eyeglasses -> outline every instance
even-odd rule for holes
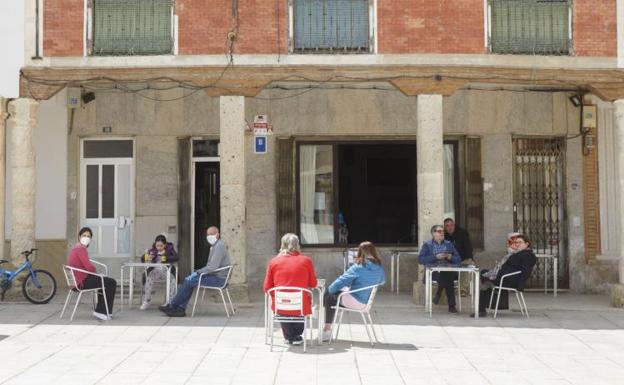
[[[517,240],[512,243],[514,244],[522,244],[526,243],[522,240]]]

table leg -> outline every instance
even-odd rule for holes
[[[396,258],[396,292],[398,295],[400,288],[400,252],[398,252]]]
[[[548,271],[548,262],[550,261],[546,260],[549,258],[545,258],[544,261],[544,293],[546,296],[547,292],[548,280],[549,276]]]
[[[130,270],[129,273],[130,274],[129,279],[129,297],[128,306],[129,310],[132,306],[133,296],[133,292],[134,286],[133,288],[134,274],[134,266],[130,266],[129,269]]]
[[[171,281],[170,283],[171,270],[171,266],[167,266],[166,269],[166,303],[169,304],[170,300],[170,289]]]
[[[124,294],[124,269],[122,265],[121,269],[120,276],[121,283],[120,281],[120,304],[121,304],[120,308],[123,312]]]
[[[558,281],[558,259],[557,257],[553,257],[553,285],[554,297],[557,297],[557,292],[558,284],[557,279]]]
[[[323,341],[323,331],[325,315],[324,312],[324,288],[320,288],[319,291],[319,300],[318,323],[318,341],[319,345],[322,345]]]
[[[392,253],[391,256],[390,266],[391,270],[390,279],[391,277],[391,284],[390,282],[391,291],[392,293],[395,289],[395,253]]]
[[[431,272],[428,268],[426,271],[426,297],[427,301],[426,308],[427,309],[429,313],[429,317],[432,317],[432,287],[432,279],[431,275],[433,274]]]
[[[474,296],[474,309],[475,319],[479,319],[479,311],[480,291],[480,287],[479,270],[477,269],[473,272],[474,278],[474,284],[473,288]]]

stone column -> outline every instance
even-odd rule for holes
[[[233,273],[232,282],[246,287],[246,197],[245,136],[245,100],[243,96],[221,96],[220,101],[220,158],[221,234],[228,247],[233,262],[237,264]]]
[[[624,99],[619,99],[614,102],[615,128],[615,156],[616,162],[615,166],[617,171],[618,189],[616,193],[620,202],[618,215],[620,223],[619,229],[620,233],[620,239],[624,239],[624,148]],[[619,267],[619,284],[612,285],[611,292],[611,302],[612,306],[620,307],[624,307],[624,242],[620,242],[620,247],[619,254],[620,258]],[[613,202],[602,202],[602,204],[610,205]]]
[[[36,186],[35,175],[35,154],[33,144],[33,132],[36,125],[36,117],[38,102],[32,99],[20,98],[9,103],[11,135],[11,188],[12,210],[11,217],[12,221],[11,240],[11,255],[14,264],[21,262],[15,259],[21,251],[35,247],[35,190]]]
[[[6,203],[5,191],[6,187],[5,183],[6,177],[5,173],[6,161],[6,145],[5,141],[6,135],[6,122],[9,115],[7,109],[7,100],[1,97],[0,98],[0,259],[5,259],[4,251],[5,239],[5,209]]]
[[[444,211],[443,182],[443,114],[442,95],[418,95],[417,100],[417,185],[418,219],[418,245],[431,238],[430,227],[436,224],[442,224]]]

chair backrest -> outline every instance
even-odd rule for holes
[[[74,271],[70,266],[64,265],[63,266],[63,270],[66,280],[68,287],[70,290],[77,289],[78,287],[74,272]]]
[[[274,314],[280,314],[283,312],[298,312],[300,316],[304,316],[304,293],[308,293],[312,300],[312,292],[309,290],[304,288],[287,286],[280,286],[269,289],[268,295],[273,297],[274,308],[273,309]]]
[[[383,285],[385,283],[381,283],[376,285],[371,289],[371,292],[368,300],[366,306],[366,311],[370,311],[371,308],[373,304],[379,286]]]
[[[228,286],[229,282],[233,269],[233,268],[235,265],[234,263],[233,265],[227,266],[227,273],[226,278],[224,284],[222,288],[226,288]]]

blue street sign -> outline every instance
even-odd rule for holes
[[[255,136],[254,138],[255,140],[255,144],[254,153],[259,154],[263,154],[267,153],[267,137],[265,136]]]

